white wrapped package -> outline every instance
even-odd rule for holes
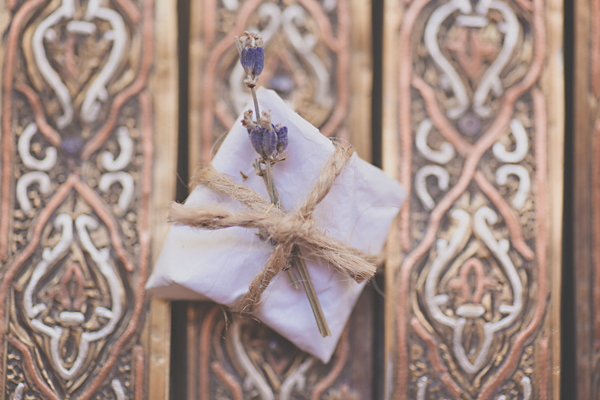
[[[210,231],[175,225],[171,227],[162,250],[147,284],[147,289],[158,297],[174,300],[211,300],[234,308],[247,291],[252,280],[263,268],[273,249],[271,245],[260,240],[254,230],[235,227],[214,231]],[[301,349],[319,358],[326,364],[329,360],[365,283],[359,284],[319,260],[308,257],[306,264],[332,335],[324,339],[320,334],[305,291],[294,289],[286,272],[278,274],[263,294],[261,303],[254,312],[255,317],[285,337]],[[377,255],[381,253],[388,231],[406,196],[406,192],[398,182],[390,178],[379,169],[360,159],[355,152],[329,193],[316,208],[313,215],[318,227],[327,234],[369,254]],[[334,150],[333,144],[314,127],[289,108],[275,92],[260,88],[258,92],[260,110],[272,110],[272,121],[288,127],[289,145],[285,153],[290,157],[274,166],[274,180],[284,206],[288,212],[293,212],[304,202],[322,167]],[[252,147],[246,129],[242,126],[240,117],[225,139],[212,162],[215,169],[230,176],[239,183],[247,185],[263,196],[269,198],[263,179],[255,174],[252,164],[258,156]],[[244,206],[222,194],[198,185],[184,203],[191,206],[216,204],[235,210],[243,210]],[[241,173],[248,177],[244,183]]]

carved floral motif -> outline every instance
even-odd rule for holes
[[[325,366],[314,357],[299,350],[291,343],[256,321],[252,320],[243,320],[236,316],[227,315],[225,319],[223,308],[213,305],[202,319],[202,324],[199,336],[199,367],[200,379],[198,386],[200,399],[232,399],[258,398],[264,400],[319,399],[323,397],[331,399],[353,399],[357,395],[344,380],[343,374],[350,352],[349,336],[347,331],[343,333],[340,342],[331,362]]]
[[[400,268],[397,325],[399,348],[395,395],[397,399],[478,398],[546,398],[548,371],[544,366],[536,377],[523,363],[534,349],[523,347],[533,340],[542,348],[547,341],[541,328],[546,310],[546,104],[538,83],[545,56],[544,1],[491,0],[407,1],[399,37],[402,48],[400,63],[399,119],[401,143],[401,181],[413,194],[401,213],[400,234],[405,257]]]
[[[4,263],[0,292],[0,319],[8,321],[9,330],[0,333],[6,352],[0,352],[7,365],[1,372],[5,398],[23,399],[41,395],[49,399],[131,398],[143,394],[144,350],[135,343],[144,307],[144,289],[149,259],[149,203],[152,155],[152,105],[146,86],[152,62],[153,0],[78,1],[12,0],[7,3],[12,11],[12,19],[5,45],[4,63],[2,134],[3,153],[0,219],[0,257]]]

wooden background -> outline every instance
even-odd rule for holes
[[[559,399],[563,366],[563,398],[597,399],[600,346],[598,268],[600,197],[596,164],[600,46],[600,1],[588,0],[542,0],[262,0],[0,0],[1,68],[0,314],[6,329],[0,333],[0,377],[4,386],[0,399],[156,399],[528,399]],[[330,365],[321,365],[273,332],[251,320],[233,324],[223,308],[209,303],[169,303],[145,296],[142,287],[165,233],[164,215],[170,200],[186,198],[188,178],[200,163],[208,161],[246,101],[232,36],[249,28],[261,31],[266,38],[266,67],[260,83],[275,90],[326,135],[350,141],[362,157],[382,167],[410,190],[410,197],[390,235],[385,267],[363,294]],[[565,289],[561,289],[562,265],[574,265],[566,271]],[[563,194],[567,205],[563,242]],[[567,69],[565,97],[563,60]]]
[[[388,389],[393,398],[477,398],[558,398],[560,357],[559,334],[562,198],[563,105],[562,64],[562,3],[550,1],[475,2],[414,0],[405,2],[386,2],[384,57],[384,169],[395,175],[412,194],[403,209],[396,230],[388,241],[386,339],[388,363],[394,363],[394,386]]]
[[[169,396],[169,303],[147,297],[143,288],[167,228],[162,211],[175,194],[177,127],[177,97],[176,8],[173,2],[157,0],[85,1],[9,0],[0,2],[2,42],[0,52],[2,63],[2,185],[0,205],[0,254],[1,270],[0,309],[0,374],[2,399],[163,399]]]

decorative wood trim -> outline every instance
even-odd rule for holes
[[[175,9],[171,2],[160,0],[118,0],[99,4],[73,1],[23,0],[10,2],[4,21],[11,21],[0,51],[2,66],[2,183],[0,223],[0,318],[8,329],[0,331],[0,377],[3,389],[0,399],[33,397],[89,399],[99,397],[164,399],[168,393],[168,361],[170,320],[166,304],[154,301],[151,313],[144,287],[151,265],[152,253],[164,237],[166,225],[157,215],[174,197],[177,114],[177,74]]]
[[[167,217],[168,207],[175,198],[177,161],[178,125],[179,112],[178,99],[179,78],[178,74],[177,29],[177,3],[169,0],[156,1],[155,32],[161,32],[155,36],[156,55],[154,63],[154,73],[151,83],[151,89],[154,101],[154,133],[155,143],[154,158],[151,224],[152,228],[152,261],[157,259],[168,230]],[[161,400],[168,399],[170,395],[170,372],[171,321],[170,302],[151,296],[148,320],[145,328],[147,355],[147,370],[146,395],[148,400]]]
[[[575,287],[575,308],[577,399],[597,398],[600,394],[600,314],[597,301],[600,297],[598,286],[600,279],[600,170],[598,160],[600,150],[600,73],[598,68],[600,61],[600,31],[596,22],[600,17],[600,2],[596,0],[579,0],[574,2],[575,9],[574,68],[574,98],[572,109],[574,115],[572,132],[574,145],[573,156],[573,244],[572,264]]]
[[[558,398],[560,349],[559,342],[564,96],[562,69],[562,2],[553,0],[474,2],[430,0],[387,1],[385,13],[384,74],[384,169],[399,179],[411,194],[388,241],[387,290],[386,365],[393,365],[386,396],[396,399],[448,397],[470,399],[502,398],[520,393],[518,398]]]

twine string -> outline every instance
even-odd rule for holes
[[[263,293],[277,274],[288,265],[294,244],[302,246],[304,252],[323,260],[334,269],[360,283],[373,277],[379,259],[325,234],[316,224],[312,214],[316,207],[327,195],[336,179],[341,173],[353,154],[352,148],[336,144],[334,153],[324,165],[313,187],[304,202],[297,211],[289,214],[271,206],[271,203],[251,188],[237,183],[229,176],[216,171],[213,166],[209,164],[200,168],[192,183],[204,185],[245,205],[248,210],[240,212],[234,212],[223,207],[208,205],[191,207],[175,203],[171,206],[169,221],[174,224],[209,230],[217,230],[232,227],[239,227],[258,230],[258,234],[262,240],[275,242],[274,250],[261,272],[256,275],[237,308],[240,312],[252,312],[260,302]]]

